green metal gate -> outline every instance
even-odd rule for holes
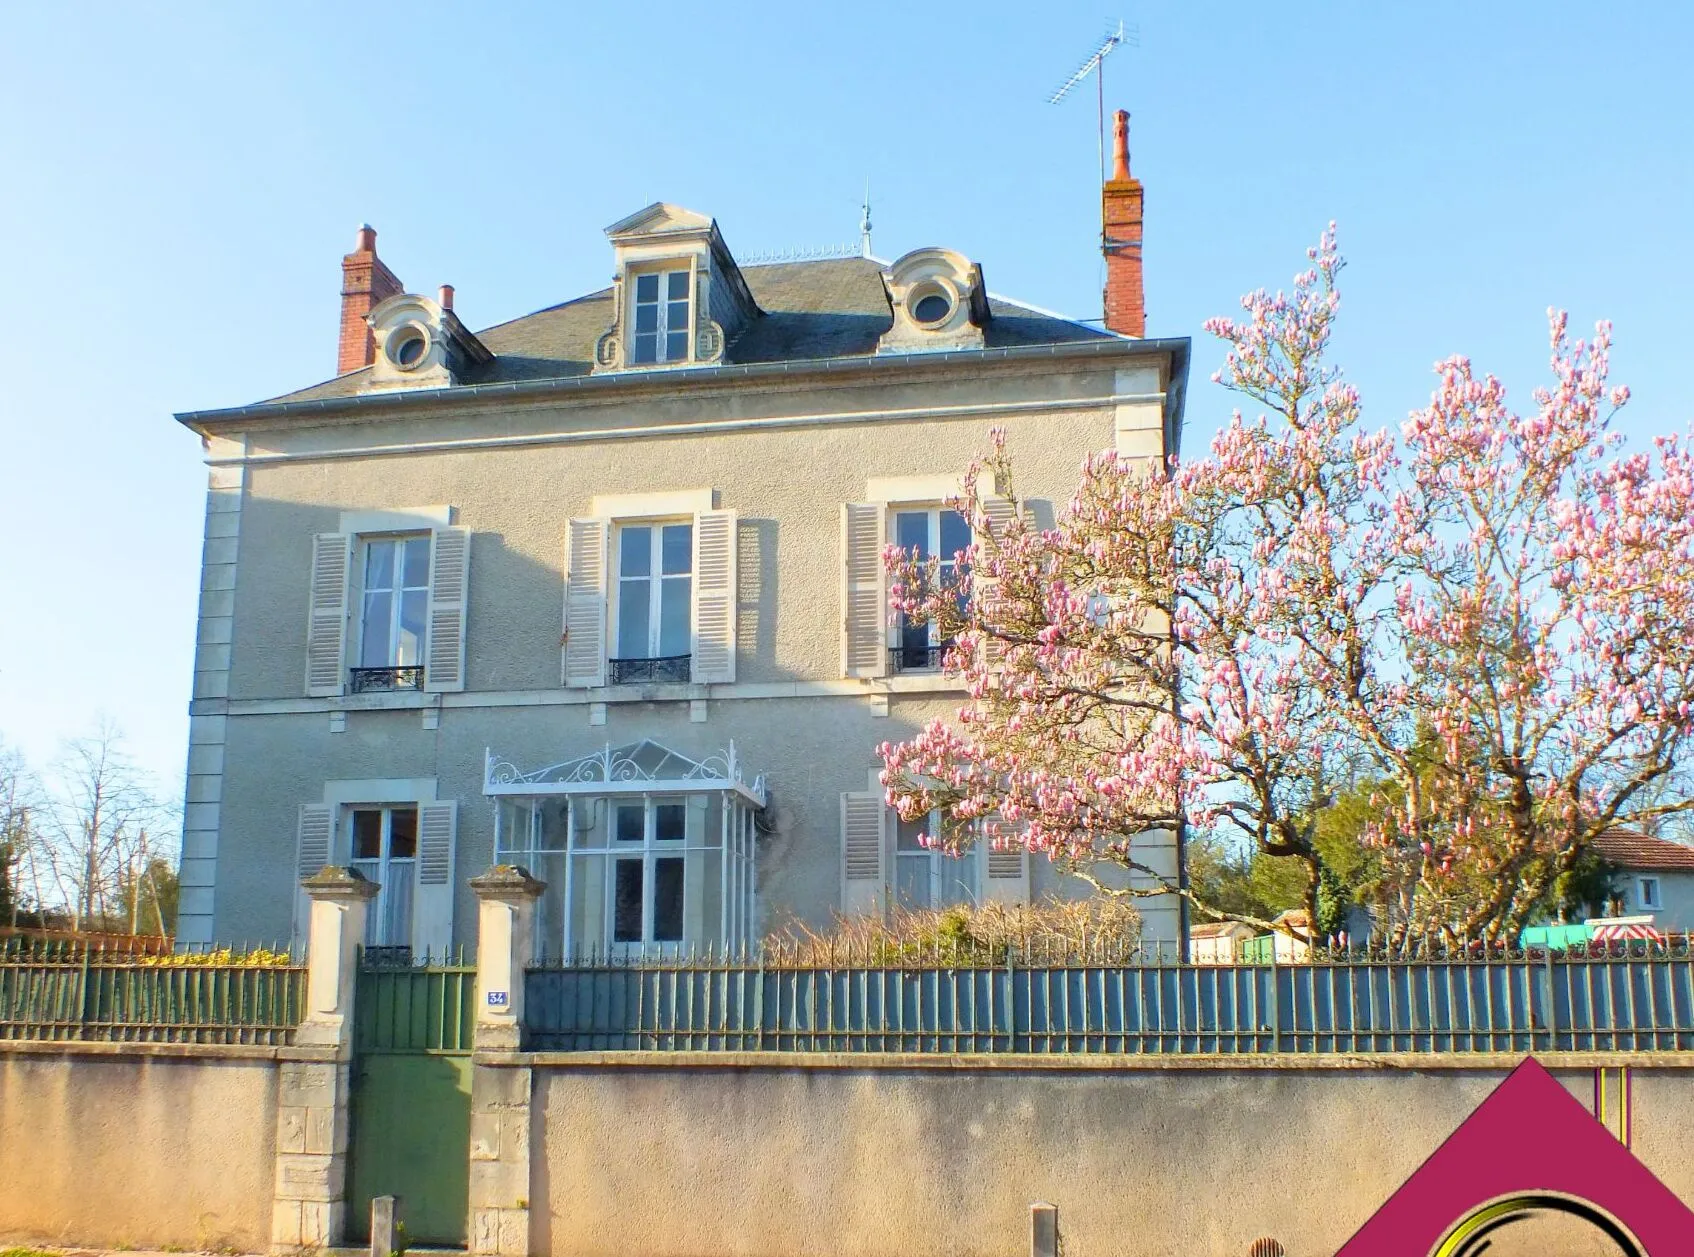
[[[475,970],[471,965],[362,968],[358,979],[351,1115],[351,1156],[348,1225],[351,1239],[368,1239],[370,1201],[374,1196],[396,1195],[407,1243],[460,1246],[467,1243],[468,1167]]]

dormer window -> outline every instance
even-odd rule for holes
[[[688,270],[670,270],[635,275],[631,364],[636,365],[686,361],[689,356],[690,324],[690,275]]]
[[[878,343],[878,353],[936,352],[986,347],[984,330],[990,322],[991,313],[981,268],[953,250],[924,248],[912,251],[893,263],[883,275],[893,321]]]
[[[595,342],[594,370],[604,371],[721,363],[730,343],[761,314],[713,219],[676,206],[657,202],[606,229],[614,248],[615,264],[611,304],[613,323]]]

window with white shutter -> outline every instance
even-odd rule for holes
[[[976,845],[981,869],[981,901],[1015,904],[1029,903],[1030,897],[1030,856],[1014,831],[1002,820],[995,818],[985,823],[983,836]]]
[[[332,862],[332,847],[335,808],[327,803],[302,804],[298,810],[296,854],[294,864],[295,886],[293,898],[292,937],[297,948],[304,948],[310,928],[310,900],[299,887],[300,882],[314,875]]]
[[[888,899],[887,809],[881,790],[840,794],[841,866],[841,908],[843,915],[880,914],[886,910]]]
[[[841,522],[842,576],[841,599],[842,614],[841,659],[842,675],[849,677],[884,677],[888,668],[886,583],[882,555],[886,537],[886,506],[882,503],[844,503]]]
[[[1005,497],[992,496],[982,500],[982,505],[991,534],[997,538],[1002,536],[1013,521],[1016,511],[1012,500]],[[997,581],[981,572],[980,568],[972,574],[973,588],[973,605],[980,609],[991,605]],[[1005,645],[994,637],[985,635],[983,641],[989,667],[996,666]]]
[[[731,683],[735,680],[736,644],[737,568],[736,514],[732,511],[697,512],[693,530],[694,552],[694,581],[692,682],[704,684]]]
[[[344,693],[346,678],[346,644],[351,537],[341,532],[313,536],[309,591],[309,616],[306,651],[306,691],[309,696],[334,696]]]
[[[466,528],[439,528],[432,532],[429,575],[429,609],[425,658],[424,689],[437,692],[462,691],[465,687],[466,635],[470,533]]]
[[[606,684],[607,572],[608,520],[600,518],[574,518],[568,524],[562,667],[563,681],[566,686],[588,688]]]
[[[418,852],[412,920],[411,941],[414,957],[445,957],[452,944],[457,801],[422,804],[419,809]]]

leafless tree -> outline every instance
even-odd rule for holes
[[[174,855],[170,812],[124,750],[120,733],[104,721],[93,736],[69,742],[56,762],[46,786],[46,800],[37,847],[52,888],[51,898],[70,914],[74,928],[150,928],[155,924],[139,919],[149,896],[138,893],[161,859],[168,868]]]

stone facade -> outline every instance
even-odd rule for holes
[[[1084,455],[1105,448],[1155,460],[1173,451],[1180,427],[1187,342],[1124,339],[1019,309],[1015,335],[1060,343],[995,347],[1015,326],[1004,302],[992,320],[979,266],[969,272],[978,348],[878,353],[874,327],[857,357],[702,366],[685,370],[590,371],[591,336],[572,375],[494,387],[468,377],[451,387],[398,391],[361,384],[359,373],[307,398],[181,417],[210,441],[215,515],[238,511],[239,529],[222,538],[201,629],[209,668],[196,688],[181,931],[186,941],[303,935],[306,906],[293,887],[321,863],[348,864],[350,808],[416,807],[424,849],[410,905],[413,948],[468,943],[476,932],[468,876],[509,856],[495,847],[496,824],[532,823],[521,813],[499,821],[484,791],[487,750],[527,770],[647,739],[701,761],[730,747],[771,792],[758,821],[754,934],[793,919],[819,925],[844,906],[842,797],[865,793],[878,746],[955,712],[963,693],[938,672],[844,667],[843,626],[849,619],[843,508],[857,502],[881,513],[908,502],[939,506],[996,427],[1005,429],[1023,497],[1037,522],[1051,523],[1073,491]],[[727,582],[708,629],[698,606],[696,632],[728,635],[700,681],[572,677],[566,598],[574,521],[670,515],[675,501],[696,502],[682,518],[727,520]],[[419,686],[356,693],[345,681],[357,649],[362,543],[414,529],[433,539],[432,572],[453,543],[455,592],[430,587],[428,675]],[[1015,895],[1085,894],[1085,887],[1037,862]],[[1147,937],[1174,945],[1181,927],[1174,903],[1149,903]],[[521,360],[495,331],[482,333],[494,372]],[[1152,843],[1149,857],[1175,871],[1175,846]],[[858,283],[878,283],[870,262],[854,263]],[[557,811],[540,809],[533,824],[561,825]],[[781,314],[761,314],[748,334],[761,333]],[[752,267],[750,294],[773,289]],[[324,599],[325,575],[343,582]]]

